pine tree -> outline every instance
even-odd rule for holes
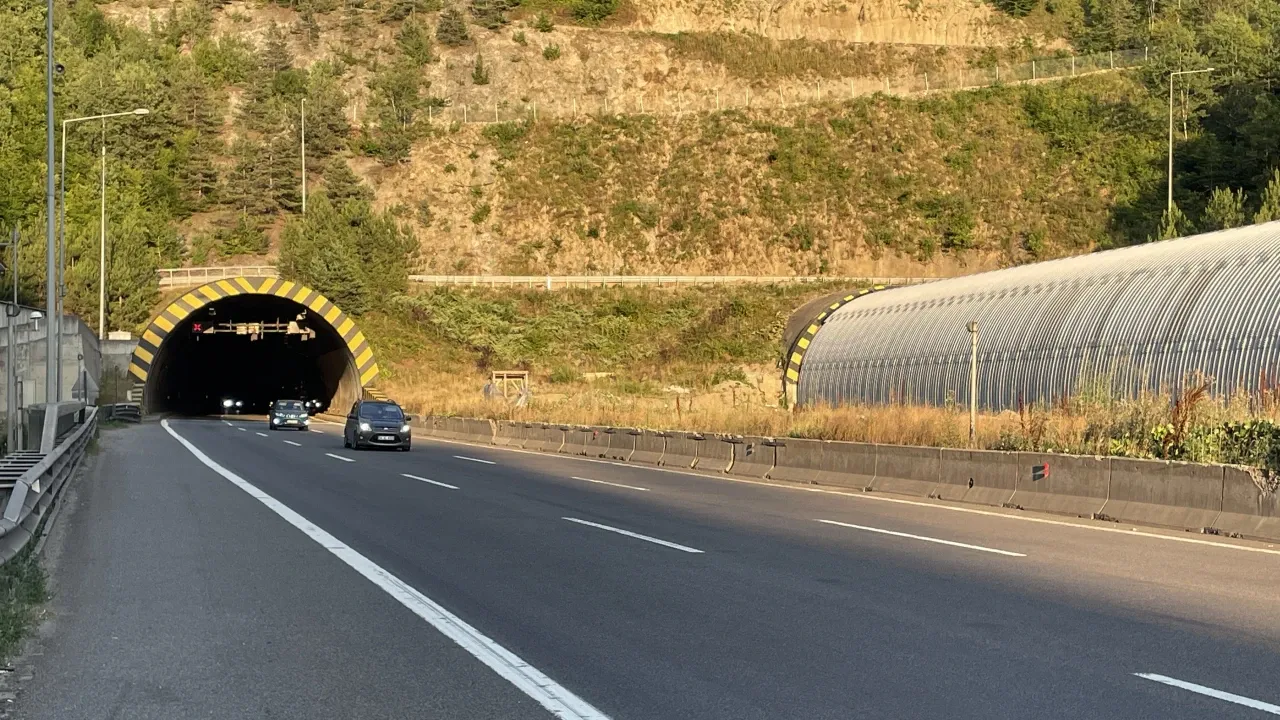
[[[410,17],[402,26],[396,37],[396,41],[404,55],[420,66],[433,62],[431,42],[428,32],[421,22],[414,17]]]
[[[1169,240],[1185,236],[1188,231],[1186,217],[1175,203],[1162,214],[1160,233],[1159,232],[1158,240]]]
[[[1228,188],[1215,188],[1206,207],[1204,215],[1205,230],[1209,231],[1227,229],[1242,226],[1245,221],[1244,205],[1245,197],[1243,190],[1232,190]]]
[[[436,32],[437,41],[447,46],[457,46],[465,44],[470,39],[465,20],[461,12],[454,6],[450,6],[441,13]]]
[[[274,206],[287,212],[295,212],[301,209],[301,163],[300,148],[288,135],[278,135],[267,144],[265,157],[260,160],[264,166],[267,185],[264,189],[269,195]]]
[[[324,173],[324,193],[335,207],[339,207],[351,200],[369,202],[373,200],[374,192],[358,178],[343,158],[335,156],[326,165]]]
[[[263,68],[270,72],[278,72],[289,69],[292,65],[292,56],[289,50],[286,38],[281,28],[273,21],[268,29],[264,46],[260,54],[260,60]]]
[[[519,5],[517,0],[470,0],[470,12],[477,24],[490,30],[497,30],[509,22],[505,12]]]
[[[1273,170],[1272,176],[1262,194],[1260,207],[1254,217],[1255,224],[1273,221],[1280,219],[1280,169]]]
[[[261,143],[242,138],[235,143],[230,153],[237,158],[234,166],[226,176],[221,196],[227,204],[242,213],[251,216],[257,216],[267,214],[277,209],[274,199],[267,189],[270,183],[262,158],[266,151]]]

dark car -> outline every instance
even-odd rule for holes
[[[309,414],[303,402],[298,400],[277,400],[271,404],[268,414],[269,429],[274,430],[288,428],[299,430],[306,430],[309,426],[310,421]]]
[[[344,429],[344,447],[359,449],[370,447],[385,447],[408,451],[411,445],[411,429],[409,424],[411,417],[404,414],[403,410],[394,402],[386,401],[363,400],[355,403],[348,414]]]

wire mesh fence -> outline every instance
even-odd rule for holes
[[[428,114],[431,121],[467,123],[511,122],[542,117],[569,118],[595,115],[626,114],[669,116],[737,109],[762,109],[795,107],[850,99],[874,94],[907,95],[1043,81],[1137,67],[1150,60],[1148,48],[1136,48],[1073,56],[1040,58],[1021,63],[968,68],[951,72],[879,78],[873,77],[821,80],[761,91],[750,88],[635,92],[613,91],[577,96],[523,97],[518,100],[489,99],[459,94],[447,99],[445,107],[431,109]]]

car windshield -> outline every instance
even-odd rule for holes
[[[279,412],[304,412],[304,405],[299,401],[280,401],[276,403],[276,410]]]
[[[398,406],[391,404],[374,404],[370,403],[361,405],[359,416],[364,419],[377,420],[398,421],[403,418],[403,414],[401,410]]]

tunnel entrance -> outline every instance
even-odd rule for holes
[[[304,286],[274,278],[233,278],[201,286],[168,305],[147,328],[131,360],[131,373],[144,384],[143,401],[147,411],[189,414],[215,414],[223,412],[223,401],[231,399],[237,412],[264,414],[272,401],[283,398],[319,401],[322,409],[344,412],[379,373],[370,346],[353,321],[327,299]]]

